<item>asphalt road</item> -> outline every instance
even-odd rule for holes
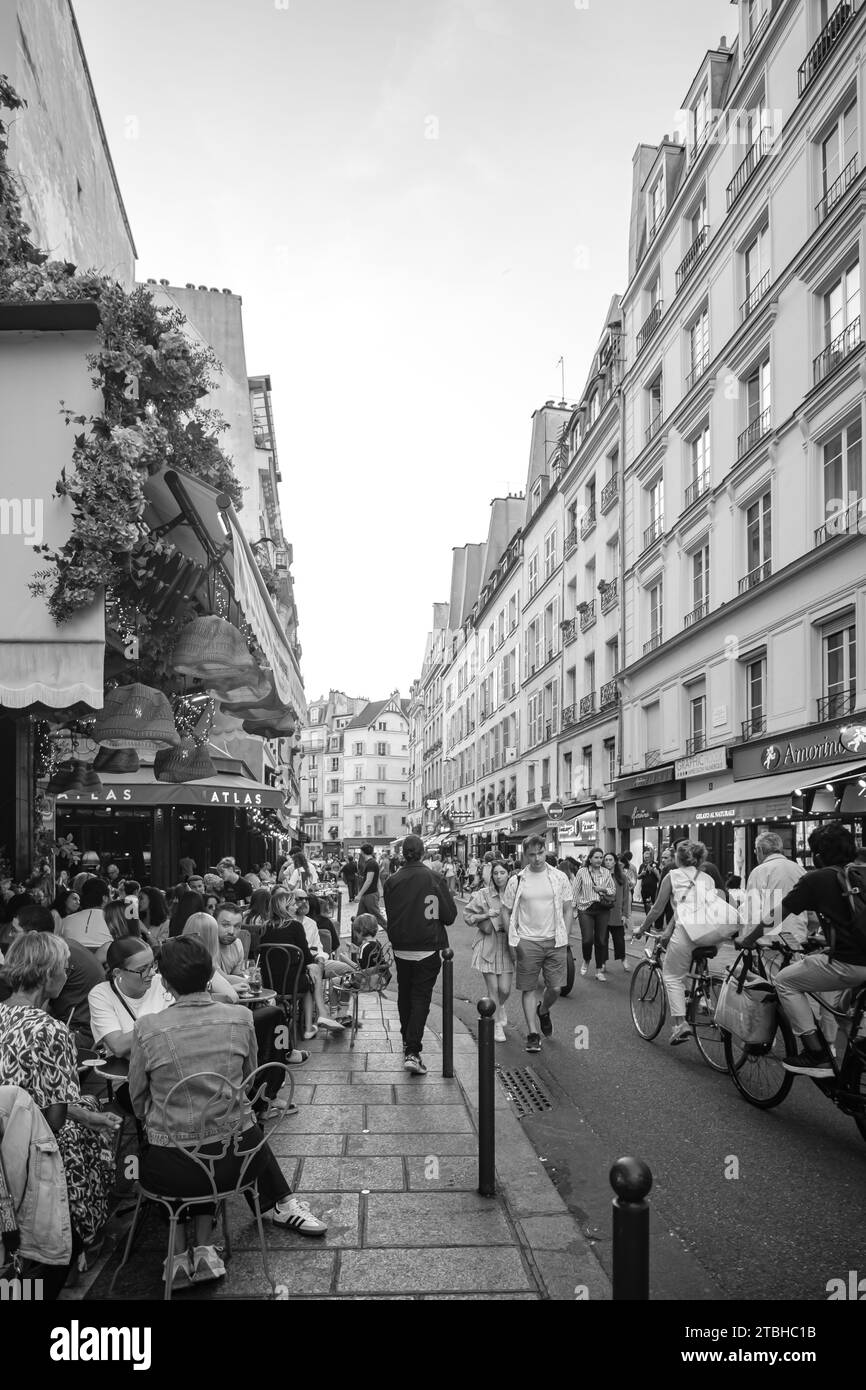
[[[798,1079],[787,1099],[775,1111],[760,1112],[743,1101],[726,1075],[711,1072],[692,1044],[673,1049],[666,1045],[667,1027],[653,1044],[638,1038],[627,1004],[630,976],[611,963],[606,984],[578,976],[571,996],[558,1002],[551,1014],[556,1029],[538,1056],[523,1050],[525,1030],[518,996],[508,1002],[508,1042],[496,1045],[497,1062],[506,1069],[531,1067],[551,1095],[552,1109],[522,1120],[539,1156],[609,1272],[610,1268],[610,1164],[625,1153],[645,1160],[653,1171],[651,1271],[652,1297],[666,1299],[825,1300],[827,1282],[855,1270],[866,1277],[866,1146],[853,1121],[838,1112],[807,1078]],[[483,980],[470,965],[472,932],[461,916],[448,933],[454,950],[455,1011],[477,1036],[477,1001],[484,993]],[[576,1050],[573,1031],[580,1024],[588,1029],[586,1050]]]

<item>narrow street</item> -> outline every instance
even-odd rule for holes
[[[508,1043],[496,1045],[497,1064],[508,1069],[532,1067],[553,1101],[551,1110],[522,1120],[537,1152],[610,1273],[610,1164],[626,1153],[644,1159],[653,1170],[651,1279],[654,1297],[711,1299],[824,1299],[828,1280],[866,1266],[866,1148],[853,1121],[840,1114],[806,1079],[800,1079],[779,1109],[764,1113],[745,1104],[727,1077],[710,1071],[694,1047],[670,1048],[665,1043],[667,1028],[652,1045],[640,1039],[631,1022],[628,1000],[629,975],[611,964],[606,985],[578,974],[572,994],[553,1009],[555,1033],[537,1057],[523,1051],[524,1026],[518,996],[509,1001]],[[477,1001],[484,993],[482,978],[470,966],[472,934],[461,915],[449,933],[454,952],[455,1013],[477,1034]],[[588,1048],[576,1051],[572,1041],[578,1024],[588,1028]],[[730,1158],[738,1159],[739,1177],[725,1178],[735,1167]]]

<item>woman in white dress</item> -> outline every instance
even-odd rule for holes
[[[463,911],[467,924],[477,927],[473,945],[472,966],[483,975],[488,995],[498,1007],[493,1028],[495,1041],[505,1041],[506,1004],[511,992],[514,969],[513,955],[509,946],[507,930],[501,925],[501,895],[509,878],[509,871],[503,860],[495,860],[491,866],[490,884],[475,893]]]

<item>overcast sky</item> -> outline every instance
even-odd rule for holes
[[[243,296],[248,370],[272,374],[285,527],[293,547],[305,686],[310,699],[332,687],[376,699],[418,676],[434,601],[448,598],[452,547],[485,539],[490,498],[524,488],[532,410],[562,393],[557,358],[566,355],[566,398],[579,396],[610,297],[625,285],[632,156],[637,142],[655,143],[676,127],[676,114],[705,51],[735,33],[736,11],[724,0],[447,0],[73,0],[140,259],[139,276],[229,287]]]

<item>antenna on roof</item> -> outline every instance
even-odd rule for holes
[[[565,377],[564,356],[561,356],[556,365],[561,367],[561,381],[562,385],[561,400],[564,402],[566,398],[565,389]]]

